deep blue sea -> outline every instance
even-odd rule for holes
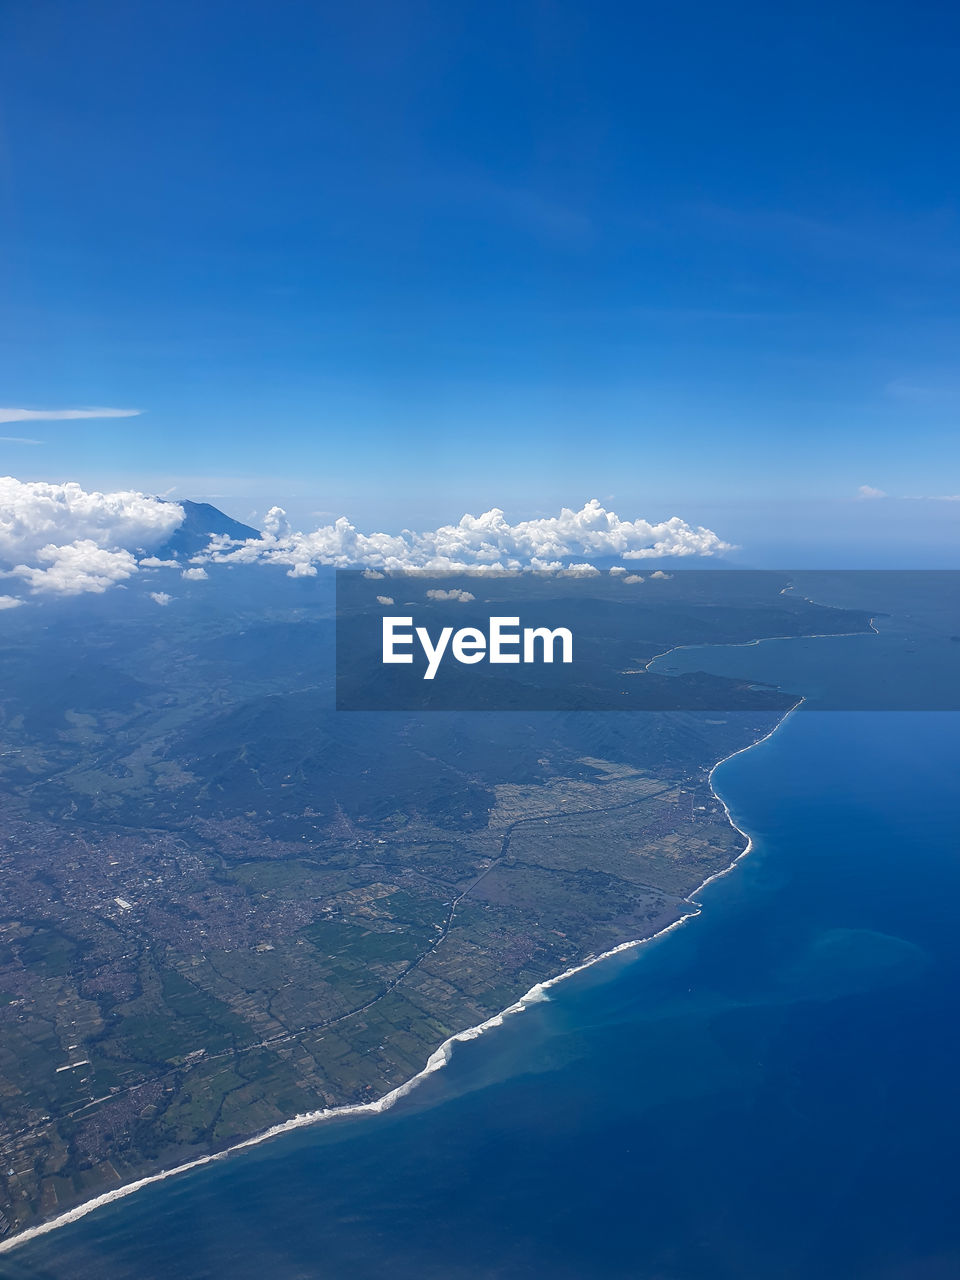
[[[800,712],[764,744],[723,764],[714,779],[736,820],[757,839],[754,853],[703,893],[703,914],[672,934],[555,987],[551,998],[455,1052],[452,1063],[389,1113],[319,1126],[145,1190],[0,1258],[0,1275],[13,1278],[180,1280],[220,1277],[280,1280],[623,1278],[634,1280],[895,1280],[953,1280],[960,1275],[960,1036],[957,993],[960,988],[960,716],[946,713]]]

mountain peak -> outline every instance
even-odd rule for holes
[[[181,499],[177,504],[184,510],[185,518],[174,534],[156,553],[188,558],[202,551],[207,547],[211,535],[225,535],[236,540],[259,539],[263,536],[259,530],[235,520],[211,504]]]

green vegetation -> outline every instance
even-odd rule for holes
[[[0,782],[8,795],[0,857],[5,890],[0,927],[0,1146],[0,1210],[18,1227],[146,1171],[216,1149],[303,1111],[373,1099],[417,1072],[442,1040],[511,1004],[533,984],[624,941],[649,935],[688,910],[687,895],[743,847],[705,781],[712,763],[767,732],[776,719],[768,710],[718,715],[500,714],[339,714],[331,710],[329,618],[283,598],[282,583],[270,604],[247,605],[238,586],[228,608],[163,611],[111,613],[111,598],[66,610],[58,626],[30,633],[14,618],[0,652]],[[779,600],[742,603],[720,622],[736,638],[810,625],[850,630],[857,620],[832,610],[829,618]],[[696,600],[646,620],[631,649],[631,664],[663,649],[672,634],[689,639],[705,624]]]

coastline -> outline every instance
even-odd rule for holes
[[[737,648],[758,646],[771,641],[806,639],[827,639],[846,638],[865,635],[871,633],[879,635],[879,629],[875,626],[877,614],[868,619],[869,631],[858,631],[843,633],[813,633],[801,635],[765,636],[746,641],[721,643],[703,642],[692,644],[672,646],[648,659],[639,670],[644,673],[648,673],[654,663],[676,652],[713,648]],[[784,588],[780,594],[784,594],[789,588]],[[634,674],[632,671],[624,674]]]
[[[502,1025],[506,1018],[523,1012],[529,1006],[549,999],[548,992],[551,988],[609,958],[652,942],[679,928],[700,914],[703,909],[697,898],[707,886],[728,874],[754,847],[753,838],[733,821],[728,804],[716,791],[712,780],[717,769],[731,759],[750,751],[770,739],[803,704],[806,699],[801,697],[766,734],[717,761],[707,775],[707,784],[722,806],[728,823],[745,840],[745,846],[729,864],[707,877],[683,900],[693,908],[653,934],[626,941],[534,985],[514,1003],[482,1022],[451,1035],[432,1052],[421,1070],[399,1085],[371,1102],[350,1104],[303,1113],[221,1150],[197,1157],[180,1165],[148,1175],[102,1193],[44,1222],[40,1222],[0,1241],[0,1254],[10,1252],[36,1238],[80,1220],[100,1208],[125,1198],[148,1186],[211,1164],[290,1132],[327,1121],[367,1114],[374,1115],[384,1112],[410,1093],[425,1079],[448,1064],[455,1044],[468,1042]]]

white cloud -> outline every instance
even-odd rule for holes
[[[378,595],[376,598],[379,603],[384,606],[389,606],[394,605],[395,601],[393,597],[382,595]]]
[[[19,607],[24,603],[20,598],[8,595],[0,595],[0,611],[12,609]]]
[[[106,493],[86,491],[77,483],[55,484],[40,482],[22,482],[11,477],[0,477],[0,561],[9,564],[34,560],[39,550],[52,544],[61,546],[79,541],[89,541],[106,550],[149,550],[164,543],[183,522],[184,512],[180,506],[133,491]]]
[[[662,570],[655,570],[650,576],[652,580],[668,580],[674,576]]]
[[[46,442],[32,438],[4,436],[0,436],[0,443],[7,443],[29,445],[41,445]]]
[[[611,576],[622,575],[626,574],[627,570],[621,566],[613,566],[608,571]]]
[[[89,419],[124,418],[140,415],[143,410],[99,407],[90,408],[49,410],[44,409],[36,410],[21,408],[0,408],[0,422],[72,420]]]
[[[344,517],[309,532],[292,531],[282,508],[272,507],[265,518],[263,538],[238,542],[221,535],[181,573],[186,582],[206,579],[206,566],[216,563],[259,563],[284,567],[291,578],[313,578],[319,565],[363,569],[367,577],[380,578],[393,571],[505,573],[524,569],[578,575],[597,573],[590,559],[607,556],[633,560],[670,556],[716,555],[730,547],[709,529],[689,525],[677,516],[658,523],[623,519],[593,499],[578,511],[564,508],[558,515],[511,523],[498,508],[432,530],[362,533]],[[182,506],[134,491],[88,492],[76,483],[25,482],[0,477],[0,565],[27,582],[33,592],[100,592],[142,570],[180,566],[150,553],[164,544],[185,519]]]
[[[149,597],[159,605],[162,606],[166,606],[173,600],[172,596],[165,592],[150,592]]]
[[[263,532],[273,537],[281,538],[290,534],[290,526],[284,509],[278,506],[274,506],[267,511],[263,523]]]
[[[137,572],[137,562],[128,550],[106,550],[90,539],[83,539],[61,547],[51,544],[40,549],[36,554],[39,565],[17,564],[11,573],[23,579],[33,592],[52,592],[61,594],[102,593],[109,587],[125,580]]]
[[[162,545],[185,519],[182,507],[133,491],[87,492],[77,483],[22,482],[9,476],[0,478],[0,568],[24,580],[33,592],[75,593],[100,592],[138,572],[134,553]]]
[[[868,500],[873,499],[880,499],[888,496],[886,492],[881,489],[865,484],[858,487],[858,494],[859,498]]]
[[[448,590],[440,589],[429,589],[426,593],[427,598],[440,601],[452,601],[467,602],[472,601],[476,598],[471,592],[461,589],[452,588]]]
[[[613,556],[636,559],[718,554],[730,546],[707,528],[690,526],[677,516],[655,524],[641,519],[625,521],[593,499],[580,510],[564,509],[558,515],[510,524],[498,507],[478,516],[464,515],[458,523],[423,532],[362,533],[344,517],[310,532],[265,532],[264,538],[212,549],[202,559],[244,563],[262,562],[287,566],[308,563],[347,568],[365,566],[369,572],[423,569],[438,573],[482,569],[498,571],[528,568],[557,571],[566,568],[570,558],[584,556]],[[287,522],[278,515],[274,527],[284,528]]]
[[[645,581],[644,577],[636,574],[630,574],[623,578],[623,582],[627,584],[639,584]]]

